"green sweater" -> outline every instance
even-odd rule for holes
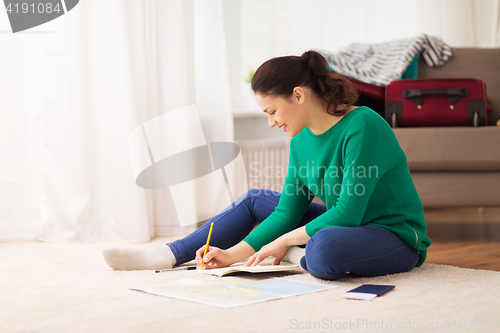
[[[385,228],[395,233],[408,245],[420,252],[421,258],[416,266],[421,266],[426,258],[427,248],[432,242],[426,235],[426,225],[422,204],[413,183],[407,164],[405,155],[388,123],[374,111],[367,107],[357,107],[324,133],[319,135],[313,134],[307,127],[290,140],[290,153],[288,169],[282,194],[279,203],[274,212],[244,239],[255,251],[284,234],[293,230],[297,227],[314,196],[319,197],[326,205],[328,211],[307,223],[305,229],[308,235],[312,237],[323,228],[339,226],[346,227],[355,227],[363,225],[372,225]]]

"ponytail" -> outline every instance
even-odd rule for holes
[[[351,85],[349,80],[341,75],[330,71],[325,58],[320,53],[311,50],[303,53],[301,57],[295,56],[289,56],[273,58],[267,61],[258,68],[253,77],[251,85],[254,93],[290,98],[295,87],[299,86],[309,88],[318,96],[327,102],[327,112],[332,115],[341,116],[345,114],[348,108],[356,103],[358,97],[358,93]],[[346,106],[337,111],[337,109],[342,104]]]
[[[348,107],[354,105],[358,98],[358,92],[353,88],[348,79],[341,75],[330,71],[327,64],[326,60],[322,55],[315,51],[307,51],[302,54],[301,58],[304,60],[312,74],[312,87],[309,87],[321,97],[328,102],[327,107],[328,113],[335,115],[343,115],[347,111]],[[340,110],[336,108],[342,103],[347,107]]]

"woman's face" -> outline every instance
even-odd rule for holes
[[[258,104],[268,117],[269,127],[278,127],[292,137],[300,133],[305,126],[305,114],[301,108],[303,101],[302,91],[301,90],[297,96],[295,89],[291,98],[278,97],[256,93],[256,99]]]

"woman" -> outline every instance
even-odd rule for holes
[[[289,166],[282,194],[265,190],[250,190],[231,205],[191,234],[166,246],[144,251],[119,248],[105,250],[104,255],[109,265],[116,269],[156,269],[172,267],[196,258],[198,265],[203,260],[207,269],[228,266],[249,257],[245,265],[256,265],[269,256],[274,257],[274,265],[283,259],[298,263],[313,276],[327,280],[336,280],[348,272],[353,275],[366,277],[405,272],[423,264],[431,241],[426,235],[426,227],[422,205],[411,178],[405,155],[389,125],[374,111],[364,106],[354,107],[358,96],[347,79],[328,70],[325,58],[315,51],[308,51],[300,56],[277,57],[267,61],[259,67],[252,80],[252,87],[259,105],[268,117],[270,127],[279,127],[291,136]],[[207,254],[202,258],[209,227],[214,221],[214,229]],[[317,195],[327,206],[310,202]]]

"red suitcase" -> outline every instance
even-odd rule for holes
[[[404,79],[391,82],[386,88],[385,103],[385,118],[392,127],[445,126],[479,126],[488,124],[488,106],[485,83],[481,80],[469,78],[428,78],[424,79]]]
[[[360,105],[369,107],[375,111],[384,118],[385,86],[382,86],[359,81],[355,79],[347,77],[350,81],[353,87],[358,91],[359,97],[356,105]]]

